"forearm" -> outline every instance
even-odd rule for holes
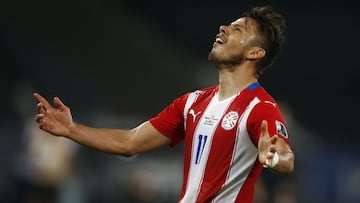
[[[130,138],[132,130],[109,129],[103,128],[95,128],[76,123],[74,123],[65,136],[66,137],[78,143],[104,152],[123,155],[132,155],[130,142]]]

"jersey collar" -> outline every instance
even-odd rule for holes
[[[260,83],[259,82],[255,82],[251,84],[246,88],[250,91],[252,91],[259,87],[260,87]]]

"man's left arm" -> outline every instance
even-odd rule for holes
[[[270,136],[268,129],[268,124],[265,119],[261,124],[261,132],[258,144],[258,148],[259,158],[260,163],[264,165],[264,167],[268,168],[272,171],[276,173],[282,174],[286,174],[291,173],[294,169],[294,164],[295,156],[288,143],[282,138],[280,138],[277,134]]]

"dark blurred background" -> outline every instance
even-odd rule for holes
[[[360,202],[360,172],[358,122],[360,95],[355,83],[359,80],[359,58],[360,15],[358,3],[349,0],[317,1],[236,1],[232,0],[214,1],[174,1],[156,0],[152,1],[110,0],[49,1],[41,0],[24,1],[14,0],[0,2],[0,106],[0,202],[62,202],[78,203],[101,202],[176,202],[182,179],[182,146],[161,149],[129,158],[120,157],[95,151],[67,140],[46,135],[38,130],[34,121],[36,102],[31,95],[35,91],[41,93],[48,99],[58,96],[71,108],[75,120],[96,127],[131,128],[155,115],[176,98],[186,92],[217,84],[217,73],[207,58],[220,25],[232,22],[250,7],[270,4],[283,14],[287,23],[287,39],[282,53],[274,65],[267,70],[259,81],[278,101],[288,123],[290,135],[297,158],[294,175],[280,177],[265,171],[257,186],[255,202],[294,203],[329,203]]]

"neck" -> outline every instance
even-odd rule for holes
[[[245,64],[241,64],[237,66],[225,67],[217,67],[219,72],[219,100],[223,100],[228,98],[240,92],[251,84],[257,81],[257,78],[255,73],[254,72],[254,67],[246,66]]]

